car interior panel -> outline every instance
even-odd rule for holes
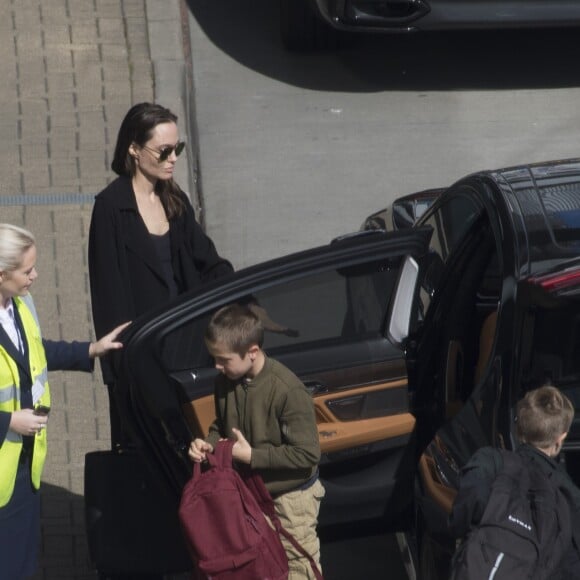
[[[420,455],[417,474],[420,484],[419,509],[431,532],[445,537],[447,517],[451,510],[458,484],[460,470],[477,448],[491,444],[490,434],[498,432],[496,422],[502,373],[493,364],[498,311],[501,293],[502,277],[498,252],[498,243],[488,215],[470,198],[461,196],[453,199],[458,202],[444,217],[432,222],[437,226],[455,228],[454,232],[439,235],[437,239],[445,238],[449,254],[440,256],[445,270],[437,283],[424,326],[427,331],[421,338],[421,346],[416,356],[421,362],[421,385],[431,389],[442,413],[432,440],[421,438],[428,448]],[[420,405],[429,405],[429,397],[420,400]],[[466,230],[461,220],[469,222],[470,227]]]
[[[413,477],[416,458],[409,451],[408,441],[402,440],[398,446],[381,448],[380,443],[372,446],[373,453],[369,453],[369,446],[363,446],[348,455],[348,461],[325,463],[320,465],[320,474],[327,493],[321,507],[319,520],[322,527],[339,524],[352,525],[355,521],[358,528],[365,520],[370,522],[386,518],[391,525],[401,516],[407,513],[412,502]],[[401,518],[408,525],[408,521]]]
[[[387,510],[393,514],[406,509],[410,498],[408,490],[412,482],[413,470],[410,466],[414,460],[411,450],[414,439],[415,419],[408,409],[407,382],[403,360],[394,359],[361,366],[323,370],[301,376],[305,385],[312,390],[314,385],[324,388],[312,391],[322,454],[320,465],[321,474],[327,493],[320,519],[324,526],[358,520],[370,520],[381,517]],[[213,394],[208,394],[183,403],[183,409],[193,434],[204,436],[215,417]],[[205,390],[203,383],[212,384],[211,374],[197,370],[173,374],[174,382],[186,381],[192,382],[192,373],[201,381],[196,387],[191,384],[186,388],[191,395],[196,389]],[[292,367],[293,358],[279,352],[277,358]],[[316,356],[317,365],[324,365],[325,356]],[[377,379],[381,377],[392,377],[387,381]]]
[[[433,458],[424,453],[420,456],[419,465],[419,474],[426,493],[439,507],[445,514],[450,514],[457,491],[451,487],[443,484],[437,472],[437,467]]]
[[[424,367],[425,376],[439,377],[440,387],[435,387],[440,394],[442,410],[441,421],[449,420],[459,412],[482,377],[481,373],[485,370],[488,362],[481,359],[482,331],[490,309],[496,312],[499,298],[499,286],[495,290],[495,300],[486,295],[484,304],[480,303],[481,287],[486,288],[486,293],[490,294],[492,284],[488,277],[491,262],[496,262],[496,244],[487,221],[480,214],[477,223],[449,257],[447,278],[439,285],[435,310],[430,313],[430,321],[438,320],[436,324],[428,324],[430,333],[422,337],[423,344],[432,352],[431,364]],[[444,371],[439,373],[429,372],[432,364]],[[459,270],[462,274],[460,279],[448,275]],[[423,350],[423,362],[426,360]]]
[[[316,396],[314,402],[322,453],[331,453],[367,444],[408,435],[414,430],[415,418],[400,405],[398,413],[396,408],[390,407],[379,410],[371,401],[376,400],[386,391],[402,390],[406,394],[406,381],[402,380],[391,384],[380,384]],[[206,437],[215,416],[213,396],[205,396],[182,406],[194,435],[200,437]],[[350,407],[355,406],[356,417],[351,410],[348,418],[340,418],[340,407],[346,403]],[[369,406],[377,416],[369,418],[364,416],[364,406]],[[364,404],[367,397],[371,398],[370,406]]]

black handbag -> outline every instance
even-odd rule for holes
[[[178,505],[162,491],[141,456],[134,451],[120,453],[112,451],[99,451],[85,454],[85,520],[91,561],[100,573],[113,574],[127,574],[143,577],[149,575],[185,572],[191,570],[191,562],[182,534],[177,514]]]

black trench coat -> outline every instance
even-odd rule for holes
[[[96,334],[99,339],[115,327],[167,302],[170,297],[169,288],[164,278],[161,264],[149,233],[139,213],[130,178],[123,176],[116,179],[96,197],[91,220],[89,239],[89,269],[93,316]],[[181,216],[171,219],[169,223],[171,256],[174,276],[179,294],[199,287],[205,282],[233,271],[231,264],[219,256],[213,243],[196,221],[193,209],[187,197],[182,193],[185,209]],[[101,359],[104,381],[109,384],[114,380],[110,367],[106,360]]]

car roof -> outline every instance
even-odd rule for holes
[[[500,190],[507,203],[516,224],[521,229],[527,244],[528,259],[531,273],[547,269],[562,261],[567,261],[576,256],[580,256],[580,159],[576,158],[509,167],[483,173],[492,179]]]

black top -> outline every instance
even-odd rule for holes
[[[150,234],[162,267],[164,278],[169,290],[170,299],[178,295],[177,285],[175,281],[171,259],[170,236],[168,230],[165,234],[161,235]]]

